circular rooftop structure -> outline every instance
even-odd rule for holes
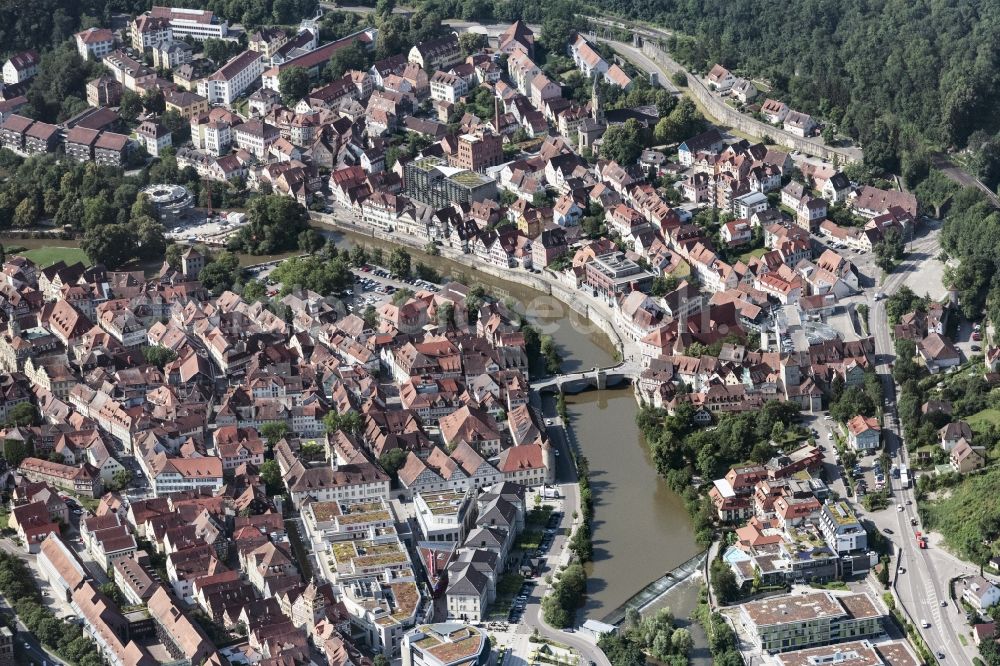
[[[182,185],[166,184],[154,184],[143,189],[140,193],[148,197],[156,210],[159,220],[165,225],[175,226],[194,206],[194,198],[190,191]]]

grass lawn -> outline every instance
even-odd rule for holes
[[[983,430],[987,424],[992,424],[1000,426],[1000,409],[991,408],[987,408],[968,417],[967,421],[974,430]]]
[[[690,276],[691,272],[690,267],[686,261],[682,261],[679,265],[675,270],[670,273],[671,276],[680,279],[682,279]]]
[[[54,246],[27,250],[21,254],[43,268],[47,267],[61,260],[70,265],[79,262],[89,265],[89,260],[85,252],[79,248]]]
[[[740,255],[740,260],[747,264],[751,259],[760,257],[768,251],[767,248],[760,248],[754,249]]]

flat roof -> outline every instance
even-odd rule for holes
[[[919,662],[905,643],[901,641],[896,641],[874,644],[866,640],[860,640],[798,650],[774,655],[774,661],[781,666],[816,666],[822,664],[836,664],[836,666],[918,666]]]
[[[834,618],[846,615],[844,609],[830,592],[815,592],[802,595],[786,595],[753,601],[742,605],[742,610],[756,626],[771,626],[824,618]]]
[[[757,627],[772,626],[828,618],[843,617],[857,620],[881,617],[882,613],[868,594],[850,594],[837,596],[827,591],[819,591],[811,593],[798,595],[785,595],[744,603],[742,609]]]

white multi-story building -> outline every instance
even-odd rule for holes
[[[40,58],[37,52],[29,50],[11,56],[4,64],[2,70],[4,84],[11,85],[24,82],[31,78],[37,74],[40,62]]]
[[[228,23],[215,17],[212,11],[182,8],[153,6],[150,15],[167,20],[175,37],[179,39],[189,36],[198,41],[202,41],[209,38],[220,39],[226,38],[228,34]]]
[[[145,51],[162,42],[170,42],[174,39],[169,21],[165,18],[153,16],[148,12],[136,17],[129,25],[129,37],[133,48],[139,51]]]
[[[828,544],[838,555],[854,552],[867,550],[867,533],[846,502],[840,501],[835,502],[827,501],[820,512],[820,528]]]
[[[343,593],[341,600],[352,617],[352,626],[363,631],[367,643],[375,649],[390,658],[398,654],[402,641],[408,630],[418,623],[422,597],[412,575],[387,573],[351,581],[342,586]]]
[[[267,155],[268,149],[280,136],[278,129],[258,119],[254,119],[236,126],[232,131],[232,138],[237,147],[245,150],[261,160]]]
[[[468,490],[431,493],[418,493],[414,499],[414,508],[418,525],[425,541],[461,543],[470,529],[476,514],[471,494]]]
[[[366,535],[370,537],[393,526],[395,521],[391,506],[383,498],[372,501],[351,502],[329,501],[310,502],[301,510],[302,522],[311,541],[318,546],[324,543],[353,539]]]
[[[246,90],[259,79],[264,69],[261,54],[254,51],[248,50],[233,58],[213,74],[198,82],[198,94],[207,98],[210,104],[230,105]]]
[[[433,100],[455,103],[468,92],[468,86],[465,79],[456,75],[441,71],[436,71],[430,79],[430,95]]]
[[[172,135],[165,127],[154,121],[144,121],[136,131],[137,136],[146,149],[149,154],[154,157],[159,157],[164,149],[172,145]]]
[[[232,132],[231,127],[228,123],[218,121],[208,123],[202,126],[199,133],[201,140],[199,147],[213,155],[220,156],[229,151],[232,141]]]
[[[160,453],[147,458],[139,457],[140,465],[145,468],[154,494],[160,496],[175,492],[208,488],[213,491],[218,490],[223,485],[223,475],[222,462],[218,457],[208,456],[193,458],[168,458],[165,453]]]
[[[739,606],[739,622],[746,631],[753,646],[759,651],[773,654],[877,635],[883,632],[882,619],[885,613],[877,600],[866,594],[835,595],[827,591],[818,591],[803,595],[773,597],[749,602]]]
[[[92,27],[75,35],[76,46],[79,54],[85,60],[100,60],[114,49],[114,33],[108,29]]]

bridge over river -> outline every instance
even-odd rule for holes
[[[603,389],[616,386],[626,381],[635,381],[642,371],[641,367],[633,361],[626,361],[615,365],[578,372],[562,374],[538,379],[530,383],[532,389],[540,393],[545,392],[575,394],[591,388]]]

